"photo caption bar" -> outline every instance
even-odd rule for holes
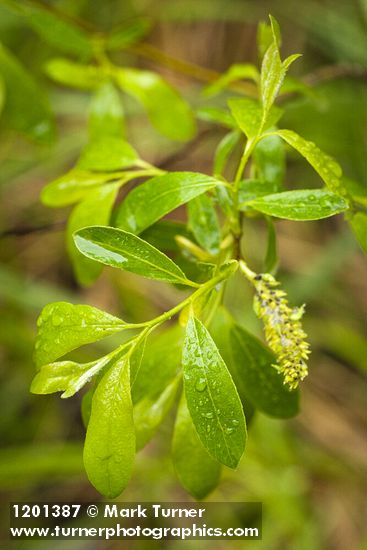
[[[38,502],[10,503],[10,524],[9,535],[11,539],[29,540],[34,539],[70,540],[77,539],[114,540],[140,540],[144,539],[159,540],[229,540],[262,540],[262,504],[257,502],[208,502],[204,503],[186,502],[143,502],[139,503],[113,502],[96,503]]]

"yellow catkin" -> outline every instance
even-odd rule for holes
[[[310,353],[309,344],[306,340],[307,336],[302,327],[301,321],[304,311],[304,306],[292,308],[288,305],[286,293],[278,288],[279,284],[271,274],[256,274],[247,269],[244,269],[246,275],[254,285],[256,292],[254,300],[254,309],[256,314],[264,322],[265,334],[269,346],[277,357],[277,364],[273,365],[284,377],[284,384],[288,385],[291,390],[295,389],[302,380],[308,375],[307,362]]]

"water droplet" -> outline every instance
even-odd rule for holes
[[[205,390],[207,386],[207,384],[205,378],[202,378],[202,377],[198,379],[195,385],[195,389],[199,392],[201,392]]]
[[[44,320],[43,316],[39,316],[37,320],[37,326],[39,327],[43,324]]]
[[[238,426],[239,425],[239,421],[234,419],[233,421],[232,419],[232,423],[234,426]]]
[[[64,321],[63,317],[60,316],[56,314],[55,313],[52,317],[52,325],[55,326],[60,326],[63,322]]]
[[[232,427],[229,427],[225,428],[225,433],[227,434],[231,434],[234,430],[234,428]]]
[[[205,416],[208,420],[209,419],[213,418],[213,413],[211,412],[207,412],[206,414],[205,412]]]

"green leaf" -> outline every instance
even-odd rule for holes
[[[283,192],[265,196],[249,202],[247,204],[256,210],[268,215],[284,219],[305,221],[308,220],[316,220],[329,217],[347,210],[349,206],[347,202],[339,195],[327,190],[319,189],[312,189],[310,190],[298,190]]]
[[[208,331],[200,321],[194,318],[189,318],[183,352],[184,385],[187,403],[190,414],[201,441],[209,453],[219,462],[231,468],[236,468],[244,451],[246,439],[246,424],[241,403],[235,386],[224,362],[220,355],[216,346]]]
[[[301,136],[290,130],[278,130],[274,133],[279,136],[300,153],[304,157],[320,176],[328,188],[332,191],[341,194],[345,194],[340,182],[342,171],[340,166],[334,159],[323,152],[312,142],[304,140]]]
[[[360,205],[367,207],[367,186],[361,182],[342,176],[342,185],[346,190],[348,194],[352,199],[352,200]]]
[[[145,18],[140,18],[132,22],[131,22],[123,27],[115,30],[107,36],[106,44],[106,48],[110,50],[122,49],[135,43],[145,36],[148,33],[152,26],[151,21]]]
[[[358,212],[354,214],[350,220],[351,227],[363,251],[367,254],[367,214],[363,212]]]
[[[107,336],[123,330],[125,324],[122,320],[91,306],[83,305],[75,305],[65,302],[56,302],[47,305],[42,311],[37,323],[38,327],[37,337],[35,347],[35,361],[37,366],[41,366],[54,361],[69,352],[83,345],[97,341]]]
[[[33,379],[30,391],[35,394],[48,394],[63,391],[62,398],[67,398],[72,396],[76,393],[109,363],[110,358],[108,355],[92,362],[81,364],[71,361],[62,361],[43,365]]]
[[[258,101],[248,98],[233,98],[228,101],[228,103],[230,110],[239,127],[249,139],[256,137],[263,129],[263,113],[261,105]],[[282,110],[274,106],[270,111],[264,128],[270,127],[275,125],[283,114]]]
[[[148,180],[131,191],[117,212],[116,219],[116,225],[121,228],[135,233],[139,233],[173,210],[205,192],[222,183],[218,180],[200,173],[184,172],[172,172]]]
[[[257,83],[259,79],[259,73],[257,69],[254,65],[250,64],[234,64],[215,81],[205,88],[203,92],[205,96],[209,97],[217,94],[234,82],[245,79],[250,80]]]
[[[190,239],[191,234],[187,229],[185,223],[166,219],[164,219],[157,222],[142,232],[140,237],[142,238],[156,248],[160,250],[177,252],[181,250],[181,249],[177,243],[176,238],[178,236]]]
[[[96,386],[94,385],[83,395],[81,403],[81,415],[84,427],[87,428],[89,421],[91,413],[92,401],[94,393]]]
[[[146,398],[153,398],[162,393],[177,375],[180,369],[181,363],[181,352],[183,341],[183,328],[176,324],[156,335],[154,335],[148,339],[143,355],[136,360],[134,352],[131,361],[131,374],[132,396],[134,404]]]
[[[264,346],[259,340],[238,325],[233,325],[231,329],[231,346],[234,362],[236,362],[241,370],[241,374],[244,388],[248,400],[257,408],[268,415],[281,418],[287,418],[296,415],[299,409],[299,391],[290,391],[283,383],[283,379],[272,365],[276,363],[276,358],[269,349]]]
[[[260,89],[261,96],[265,117],[268,114],[282,85],[287,70],[291,63],[299,57],[299,53],[288,57],[282,64],[279,51],[279,38],[278,25],[275,19],[270,17],[272,33],[272,42],[266,51],[263,59],[261,68]]]
[[[210,456],[203,446],[194,427],[185,399],[183,395],[181,400],[176,419],[172,443],[172,455],[174,467],[179,480],[184,489],[190,493],[195,499],[203,499],[216,487],[219,481],[221,470],[220,464]]]
[[[242,375],[242,365],[238,364],[233,358],[232,349],[230,338],[231,329],[234,321],[227,310],[221,305],[216,311],[210,324],[210,332],[213,338],[221,356],[225,362],[238,392],[246,420],[247,428],[254,417],[255,410],[251,402],[247,397],[244,385],[244,381]]]
[[[164,135],[172,139],[183,141],[189,140],[195,133],[195,124],[193,115],[189,106],[172,87],[168,85],[158,74],[148,71],[142,71],[137,69],[125,68],[119,68],[114,71],[114,76],[118,85],[127,93],[132,96],[141,103],[147,112],[153,126]]]
[[[77,165],[78,170],[93,171],[115,171],[134,166],[139,157],[134,148],[126,141],[118,137],[112,136],[102,136],[92,140],[83,150]]]
[[[122,492],[127,485],[131,476],[135,455],[135,436],[133,420],[133,410],[130,392],[129,367],[128,359],[122,358],[115,363],[104,375],[97,387],[93,396],[91,413],[85,441],[83,458],[86,471],[90,481],[98,491],[108,498],[115,498]]]
[[[79,169],[72,169],[72,170],[46,185],[41,192],[41,200],[43,204],[49,207],[60,207],[69,205],[79,201],[89,194],[93,190],[109,180],[115,177],[108,173],[92,173],[88,171],[83,171]]]
[[[103,264],[129,271],[148,278],[191,286],[197,286],[188,280],[182,271],[171,259],[148,243],[131,233],[110,227],[104,227],[96,226],[82,229],[75,234],[74,239],[76,245],[79,251],[87,257]]]
[[[261,197],[275,193],[277,190],[277,186],[272,182],[264,181],[255,179],[255,180],[248,179],[250,180],[244,180],[239,183],[239,190],[238,195],[239,205],[239,209],[244,211],[249,209],[248,203],[259,197]]]
[[[4,106],[2,114],[2,125],[5,125],[19,132],[40,143],[47,143],[53,140],[55,131],[53,118],[48,101],[40,87],[33,77],[20,63],[4,46],[0,44],[0,73],[7,92]]]
[[[273,190],[275,192],[281,189],[283,184],[285,173],[285,147],[281,138],[277,134],[263,138],[256,146],[253,155],[255,169],[257,178],[264,181],[275,184],[276,188]]]
[[[111,82],[105,82],[97,89],[91,101],[89,109],[89,133],[92,140],[98,139],[102,136],[110,136],[122,138],[124,134],[124,112],[119,93],[115,87]]]
[[[274,40],[267,50],[262,61],[260,85],[260,89],[264,112],[267,113],[273,104],[283,82],[286,73],[286,69],[283,65],[281,60],[277,43]]]
[[[188,225],[201,247],[208,251],[209,253],[214,254],[218,253],[221,239],[220,228],[216,211],[211,198],[207,194],[203,194],[188,202]]]
[[[133,410],[135,429],[136,427],[136,446],[137,450],[141,449],[152,439],[158,428],[173,405],[176,396],[179,380],[177,377],[174,381],[169,384],[159,396],[154,398],[150,397],[145,397],[135,405]]]
[[[85,65],[76,63],[63,58],[54,58],[47,62],[45,67],[45,71],[50,78],[61,84],[75,88],[85,90],[91,90],[99,88],[101,84],[107,77],[100,67],[92,65]]]
[[[222,175],[230,155],[236,146],[239,142],[241,137],[241,133],[237,130],[233,130],[225,135],[219,143],[216,148],[214,160],[213,171],[214,175],[218,176]]]
[[[277,243],[275,227],[273,222],[271,218],[267,217],[266,220],[268,233],[266,254],[264,262],[264,273],[270,273],[274,272],[277,266],[278,262]]]
[[[196,114],[199,119],[206,122],[219,124],[228,128],[233,129],[237,128],[236,122],[228,111],[224,109],[217,107],[204,107],[197,109]]]
[[[74,232],[84,227],[94,225],[108,225],[111,213],[120,185],[112,183],[98,188],[91,191],[85,199],[74,208],[68,220],[66,237],[68,253],[72,262],[76,277],[80,284],[85,285],[90,285],[97,279],[103,269],[101,265],[88,259],[78,251],[75,245],[73,237]]]
[[[50,45],[66,53],[79,55],[85,58],[90,58],[93,54],[93,46],[88,34],[79,27],[71,23],[71,20],[66,20],[39,5],[30,3],[21,6],[21,12],[25,15],[27,23]]]

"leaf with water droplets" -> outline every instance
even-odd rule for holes
[[[218,461],[231,468],[236,468],[244,451],[246,440],[246,424],[241,402],[230,374],[215,344],[208,331],[200,321],[192,317],[188,322],[183,352],[184,385],[187,403],[190,414],[200,439],[207,451]]]
[[[318,148],[313,142],[307,141],[296,133],[290,130],[277,130],[274,134],[279,136],[300,153],[309,163],[320,176],[330,191],[346,196],[346,192],[340,181],[342,174],[342,170],[339,164],[331,157]]]
[[[133,418],[133,410],[130,391],[129,366],[128,359],[124,357],[111,365],[100,381],[94,393],[92,400],[91,414],[88,425],[84,448],[84,464],[89,480],[100,493],[109,498],[115,498],[121,493],[128,483],[131,476],[135,455],[135,436]]]
[[[320,189],[310,190],[297,190],[267,195],[246,203],[249,206],[265,214],[283,219],[304,221],[311,220],[316,220],[329,217],[347,210],[349,206],[347,201],[339,195],[327,190]]]
[[[181,205],[186,203],[217,185],[222,185],[222,182],[212,177],[200,173],[184,172],[171,172],[148,180],[131,191],[127,197],[122,203],[116,214],[116,225],[120,228],[138,234]]]
[[[243,131],[248,138],[253,138],[258,135],[262,127],[263,117],[263,113],[261,105],[258,101],[248,98],[233,98],[228,101],[229,108],[240,129]],[[283,111],[279,108],[274,106],[269,113],[266,121],[265,128],[267,128],[275,125],[283,114]]]
[[[178,377],[166,387],[161,394],[153,398],[148,396],[139,401],[134,407],[134,421],[136,433],[136,444],[137,450],[141,449],[152,439],[158,428],[173,405],[177,391],[178,385],[180,379]]]
[[[38,367],[52,362],[69,352],[83,345],[95,342],[105,337],[120,331],[124,329],[125,323],[121,320],[98,309],[87,305],[75,305],[65,302],[55,302],[47,305],[43,310],[37,322],[38,328],[34,357]]]
[[[276,359],[271,351],[255,337],[238,325],[231,323],[230,336],[231,350],[233,361],[237,366],[237,370],[242,380],[242,384],[244,393],[253,406],[270,416],[285,418],[291,417],[297,414],[299,410],[299,394],[298,390],[290,391],[283,383],[283,379],[272,365],[276,363]]]
[[[221,465],[209,455],[200,440],[196,431],[189,412],[184,394],[181,399],[176,419],[172,443],[172,455],[174,467],[179,480],[184,489],[197,499],[203,499],[216,487],[219,481],[221,470]]]
[[[152,279],[191,286],[198,286],[187,278],[178,266],[167,256],[142,239],[131,233],[116,228],[99,226],[92,226],[77,231],[74,235],[74,240],[78,250],[88,258],[109,266],[118,268]]]
[[[64,361],[46,364],[41,367],[34,378],[31,385],[30,392],[37,394],[48,394],[63,391],[62,398],[67,398],[72,396],[76,393],[107,365],[110,360],[109,355],[95,361],[83,364],[81,364],[71,361]]]
[[[58,207],[67,206],[76,203],[88,195],[91,191],[96,189],[109,180],[113,179],[113,175],[109,173],[94,173],[87,171],[76,169],[72,169],[67,173],[47,184],[43,189],[41,193],[41,200],[44,205],[51,207]]]
[[[211,198],[206,194],[202,194],[188,203],[188,225],[201,247],[213,254],[218,254],[220,242],[220,227],[216,211]]]
[[[272,106],[280,89],[289,66],[294,61],[299,57],[299,53],[289,57],[282,63],[279,50],[279,42],[278,25],[275,19],[270,16],[272,36],[272,40],[263,58],[261,70],[260,85],[260,89],[264,112],[264,114],[267,114]]]

